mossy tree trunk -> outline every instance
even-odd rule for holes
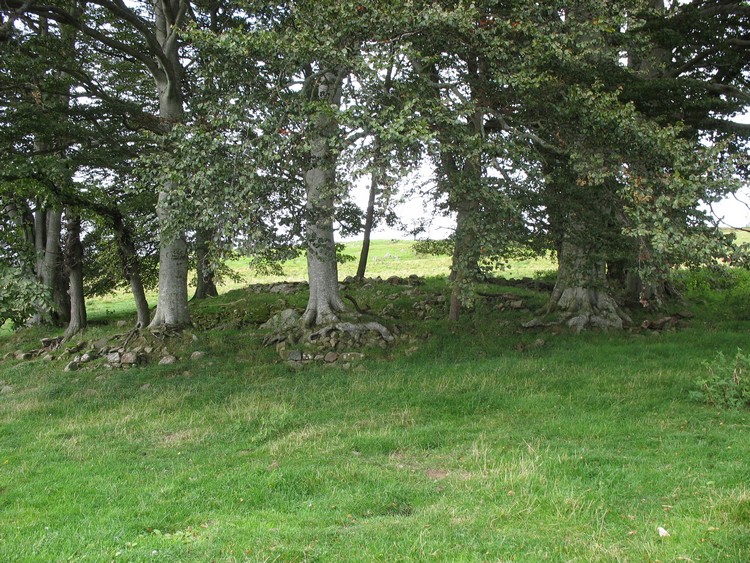
[[[70,303],[70,319],[64,335],[67,340],[87,327],[87,319],[83,279],[83,247],[80,240],[81,226],[81,216],[74,213],[68,213],[66,219],[65,265],[68,272]]]

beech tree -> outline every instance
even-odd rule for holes
[[[160,131],[167,132],[183,119],[184,71],[180,54],[181,43],[178,31],[190,19],[190,5],[188,0],[168,0],[128,4],[117,1],[97,0],[87,3],[84,14],[64,3],[24,2],[9,0],[6,5],[11,10],[37,16],[75,29],[101,49],[119,58],[132,61],[148,72],[154,81]],[[156,327],[164,325],[180,327],[190,323],[187,301],[187,278],[188,262],[186,241],[182,233],[172,233],[169,238],[163,230],[160,245],[160,258],[159,295],[156,312],[149,326]],[[159,193],[157,214],[161,223],[167,223],[171,212],[166,203],[166,184]]]
[[[192,196],[206,203],[199,221],[207,224],[219,218],[227,242],[237,240],[256,253],[283,256],[302,240],[307,255],[310,296],[303,322],[310,325],[334,322],[345,309],[339,292],[334,227],[347,213],[347,190],[339,175],[342,164],[342,152],[364,138],[374,135],[377,120],[354,106],[361,91],[351,77],[379,72],[365,54],[366,44],[376,36],[374,22],[383,22],[379,3],[364,5],[353,2],[336,3],[291,2],[274,4],[247,16],[249,24],[243,29],[233,28],[220,35],[199,32],[192,36],[196,48],[207,62],[201,82],[212,86],[201,108],[209,114],[190,125],[190,134],[174,137],[181,149],[173,154],[194,154],[189,163],[172,161],[173,171],[190,168],[192,180],[188,188]],[[225,154],[224,164],[208,164],[205,157],[210,149]],[[392,114],[399,123],[404,123],[397,109]]]
[[[2,102],[5,106],[0,134],[4,149],[2,153],[5,209],[38,257],[36,272],[46,272],[47,279],[69,277],[71,285],[59,290],[72,297],[71,304],[58,301],[58,310],[64,310],[71,319],[68,335],[85,326],[85,304],[81,296],[80,259],[78,215],[82,214],[89,233],[98,218],[117,235],[121,271],[114,272],[106,284],[109,290],[117,286],[124,271],[134,290],[140,325],[148,324],[149,313],[139,273],[139,257],[135,248],[128,248],[132,233],[123,213],[133,209],[117,187],[124,184],[112,181],[118,167],[127,168],[125,162],[145,146],[137,130],[149,106],[140,100],[139,76],[105,58],[72,27],[26,12],[19,12],[6,41],[0,44],[6,65],[3,73]],[[57,220],[57,211],[51,216],[43,207],[52,205],[65,210],[65,221]],[[83,16],[83,10],[72,6],[71,15]],[[91,252],[86,252],[88,266],[93,266]],[[91,67],[97,68],[95,77],[91,73]]]

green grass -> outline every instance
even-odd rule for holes
[[[62,371],[63,362],[3,360],[0,369],[0,511],[0,561],[746,561],[750,559],[750,412],[718,411],[691,401],[689,394],[703,369],[701,361],[746,345],[750,322],[737,303],[748,281],[740,274],[730,283],[688,276],[684,290],[698,314],[686,329],[654,336],[639,331],[580,335],[519,330],[531,311],[502,311],[487,303],[449,327],[440,306],[425,322],[414,320],[413,297],[403,296],[404,287],[381,283],[348,291],[376,311],[393,302],[395,323],[417,338],[394,349],[376,352],[349,370],[314,365],[297,372],[278,361],[274,349],[262,348],[257,323],[282,307],[304,305],[305,294],[282,297],[238,289],[193,307],[197,318],[221,322],[241,315],[243,328],[194,331],[170,343],[183,360],[173,365],[121,370]],[[126,307],[109,302],[84,338],[92,339],[117,331],[113,321],[130,314]],[[37,329],[0,337],[0,352],[33,348],[45,333]],[[421,260],[391,250],[380,275],[409,275]],[[546,297],[526,289],[486,287],[487,291],[518,294],[533,309]],[[444,279],[432,279],[419,289],[422,296],[446,293]],[[202,360],[187,359],[194,349],[208,352]],[[661,539],[657,527],[670,531]]]

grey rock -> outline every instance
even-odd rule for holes
[[[111,352],[106,355],[106,357],[107,361],[111,364],[116,364],[120,363],[120,359],[121,357],[119,352],[115,351],[116,352]]]
[[[203,351],[195,351],[190,355],[191,360],[199,360],[205,357],[206,353]]]
[[[177,362],[177,358],[175,356],[171,355],[167,355],[163,357],[159,360],[159,365],[169,365],[173,364]]]
[[[280,332],[292,327],[299,321],[300,315],[293,309],[285,309],[272,317],[258,328]]]
[[[335,352],[329,352],[323,358],[325,362],[329,363],[333,363],[337,361],[339,357],[339,354]]]
[[[295,293],[300,289],[296,284],[286,283],[280,283],[271,286],[269,290],[270,293],[285,295],[290,295]]]
[[[287,360],[296,362],[304,360],[303,359],[303,353],[299,350],[290,350],[287,355]]]
[[[123,365],[135,365],[138,361],[138,353],[131,351],[122,354],[120,361]]]
[[[65,372],[69,372],[78,370],[79,366],[79,362],[75,361],[71,361],[65,366],[64,370]]]

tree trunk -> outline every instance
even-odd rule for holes
[[[70,319],[70,299],[68,293],[68,280],[63,274],[63,262],[60,244],[62,211],[54,210],[47,210],[45,214],[46,218],[44,248],[44,253],[42,263],[41,282],[50,290],[53,304],[52,319],[55,324],[66,324]]]
[[[137,317],[136,328],[143,328],[149,325],[150,317],[150,311],[148,302],[145,293],[141,277],[139,273],[135,273],[129,276],[129,281],[136,307]]]
[[[449,199],[451,206],[456,212],[456,224],[455,239],[450,278],[452,282],[449,315],[449,320],[454,322],[458,321],[463,301],[467,299],[471,286],[478,280],[479,268],[479,254],[477,231],[477,216],[484,172],[480,157],[476,155],[466,158],[459,165],[455,155],[450,153],[442,153],[441,160],[448,182]],[[482,110],[476,110],[466,125],[470,135],[477,137],[481,135],[484,116]]]
[[[363,237],[363,243],[356,276],[360,280],[364,279],[368,260],[372,229],[374,224],[374,213],[375,203],[379,185],[379,169],[372,171],[371,182],[365,219],[365,223]]]
[[[187,278],[188,274],[188,261],[187,244],[184,237],[178,235],[171,239],[160,238],[159,286],[157,308],[148,328],[158,328],[163,326],[178,327],[184,327],[191,324],[188,306]],[[169,210],[164,204],[167,197],[166,192],[160,192],[157,215],[162,226],[167,223],[169,216]]]
[[[136,328],[142,328],[149,325],[150,317],[150,312],[140,273],[140,264],[136,249],[132,239],[131,232],[127,226],[121,213],[116,212],[105,214],[111,222],[115,235],[124,276],[129,282],[136,306],[137,316]]]
[[[457,206],[455,241],[451,267],[451,275],[452,285],[450,301],[449,320],[455,323],[459,318],[463,299],[467,292],[467,286],[477,281],[477,275],[479,268],[479,253],[475,233],[471,223],[476,206],[470,199],[464,199],[462,203]]]
[[[567,237],[563,240],[558,259],[559,264],[558,277],[548,305],[547,312],[557,311],[563,313],[569,326],[577,332],[588,328],[611,329],[623,329],[623,323],[631,321],[627,314],[623,312],[609,292],[606,281],[606,270],[604,262],[589,258],[592,254]]]
[[[316,94],[319,100],[327,102],[329,108],[321,109],[313,119],[310,129],[310,168],[305,172],[307,229],[306,233],[308,272],[310,291],[308,304],[303,316],[304,325],[310,326],[337,322],[338,314],[346,310],[339,291],[333,224],[337,152],[334,145],[339,133],[339,127],[335,116],[329,109],[331,105],[338,107],[341,97],[340,91],[344,73],[327,72],[321,80]]]
[[[76,214],[71,214],[66,221],[65,263],[69,278],[70,312],[70,319],[64,337],[68,339],[86,328],[87,322],[83,280],[83,248],[80,240],[81,222],[80,216]]]
[[[42,205],[41,199],[39,200],[34,214],[34,228],[35,272],[41,282],[43,274],[45,261],[45,255],[47,232],[47,214],[46,210]]]
[[[211,237],[210,231],[200,230],[196,234],[195,246],[196,258],[196,289],[193,298],[198,300],[218,296],[218,291],[214,279],[214,272],[209,260],[209,244]]]
[[[170,222],[171,212],[168,201],[168,195],[172,186],[168,184],[158,195],[157,215],[160,226],[160,248],[159,285],[157,307],[149,328],[157,328],[161,326],[183,327],[191,324],[188,303],[187,281],[188,273],[188,256],[186,238],[180,233],[167,238],[165,234],[165,226]],[[163,2],[155,0],[155,30],[160,45],[169,64],[165,72],[154,76],[159,96],[159,112],[162,129],[167,133],[177,123],[182,123],[184,116],[182,97],[182,69],[179,57],[179,46],[173,20],[177,6],[165,6]]]
[[[333,191],[334,170],[317,167],[307,171],[305,178],[307,193],[307,257],[310,292],[308,304],[302,320],[308,326],[331,323],[338,321],[338,313],[344,311],[345,307],[339,292],[336,256],[333,228],[333,218],[334,204]]]
[[[34,232],[35,226],[34,216],[25,200],[20,202],[10,202],[4,207],[4,212],[22,233],[24,246],[25,248],[21,260],[21,269],[32,278],[35,274],[35,236]]]

